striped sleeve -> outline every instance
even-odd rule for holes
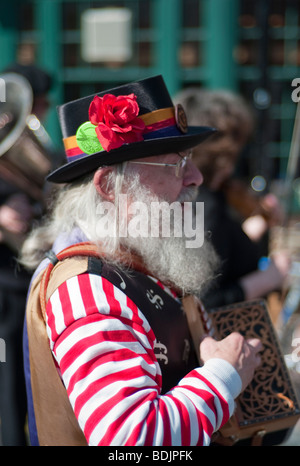
[[[154,353],[155,336],[142,312],[124,293],[102,277],[90,274],[84,274],[67,280],[52,295],[47,305],[47,330],[52,352],[57,363],[73,409],[89,445],[139,445],[172,446],[208,445],[213,432],[226,422],[234,410],[234,388],[240,384],[239,376],[229,364],[213,360],[188,374],[168,393],[161,395],[161,371]],[[226,376],[220,376],[222,372],[226,371]]]

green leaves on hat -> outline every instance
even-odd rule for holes
[[[96,126],[88,121],[81,125],[78,129],[76,133],[76,137],[77,143],[80,149],[85,153],[89,155],[99,152],[104,150],[100,143],[95,131]]]

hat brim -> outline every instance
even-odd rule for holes
[[[103,151],[90,155],[81,158],[68,163],[55,170],[46,177],[48,181],[56,183],[65,183],[73,181],[92,172],[102,166],[107,166],[132,160],[138,158],[142,158],[169,153],[183,151],[196,146],[202,142],[216,131],[216,128],[206,127],[188,127],[187,133],[176,136],[152,139],[129,144],[125,144],[120,147],[109,152]]]

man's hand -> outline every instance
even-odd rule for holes
[[[262,343],[257,339],[250,339],[246,340],[243,336],[236,332],[234,332],[219,342],[208,336],[204,338],[200,345],[200,354],[201,358],[204,363],[211,358],[220,358],[229,362],[237,371],[241,377],[242,385],[242,389],[243,391],[252,379],[255,369],[259,366],[261,359],[258,353],[262,350]]]

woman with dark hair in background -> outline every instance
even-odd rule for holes
[[[254,129],[254,118],[250,109],[242,97],[229,91],[213,91],[196,88],[188,88],[177,95],[175,100],[182,104],[186,112],[189,125],[206,125],[217,128],[218,132],[206,141],[193,149],[193,160],[204,176],[204,183],[199,188],[197,201],[204,201],[205,230],[211,232],[211,240],[221,260],[221,266],[220,273],[209,291],[201,298],[207,308],[215,307],[265,296],[271,291],[281,288],[290,266],[290,261],[284,251],[273,256],[265,270],[258,270],[258,263],[261,256],[266,254],[264,237],[267,233],[270,226],[279,222],[282,214],[277,199],[271,194],[267,194],[261,201],[263,209],[267,216],[254,212],[248,219],[241,219],[236,210],[229,204],[226,188],[230,183],[241,153],[248,141]],[[247,203],[236,190],[240,203]]]

